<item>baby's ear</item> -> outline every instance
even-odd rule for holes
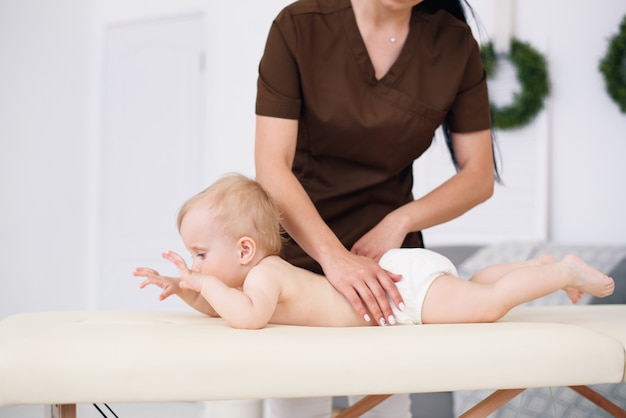
[[[246,236],[243,237],[238,240],[238,245],[239,259],[241,264],[245,265],[249,263],[253,260],[256,252],[256,243],[253,238]]]

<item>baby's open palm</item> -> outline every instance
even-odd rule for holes
[[[171,262],[175,265],[179,272],[180,276],[180,280],[179,285],[181,289],[189,289],[197,292],[201,292],[202,283],[197,273],[195,274],[189,269],[186,263],[182,257],[175,252],[171,250],[163,254],[163,258]]]
[[[145,277],[145,280],[140,284],[140,288],[144,288],[149,285],[154,285],[162,289],[159,300],[163,300],[174,294],[178,294],[180,290],[179,283],[181,279],[174,277],[161,276],[156,270],[145,267],[138,267],[133,273],[134,276],[139,277]]]

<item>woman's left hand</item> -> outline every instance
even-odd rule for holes
[[[407,233],[408,233],[404,227],[402,222],[391,213],[382,220],[373,228],[364,235],[355,243],[351,249],[352,253],[370,258],[379,263],[381,257],[389,250],[401,247]]]

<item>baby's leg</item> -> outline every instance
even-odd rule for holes
[[[522,267],[545,265],[552,264],[556,262],[555,258],[548,254],[542,253],[531,259],[524,262],[514,263],[505,263],[489,266],[476,273],[470,280],[477,283],[492,283],[498,280],[506,274],[515,269]],[[568,297],[574,304],[578,302],[585,293],[581,291],[573,288],[565,288],[564,290],[567,294]]]
[[[493,322],[498,315],[504,315],[506,307],[502,306],[495,315],[496,304],[501,305],[494,297],[494,283],[481,283],[466,280],[450,275],[441,275],[431,284],[427,292],[423,303],[421,317],[424,324],[449,323]]]
[[[600,297],[608,296],[613,292],[614,286],[613,280],[589,266],[576,256],[568,255],[561,262],[549,264],[537,264],[527,263],[523,266],[507,270],[499,280],[486,283],[467,281],[451,276],[443,275],[436,279],[430,287],[423,304],[422,317],[424,323],[490,322],[499,319],[511,309],[520,304],[549,294],[561,289],[571,288]]]
[[[500,263],[485,267],[474,274],[470,279],[472,282],[484,284],[488,284],[496,282],[506,274],[519,268],[532,266],[536,266],[541,264],[536,258],[522,262]]]

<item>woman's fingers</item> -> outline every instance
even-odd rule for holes
[[[405,307],[404,303],[403,298],[395,283],[401,280],[402,276],[397,274],[393,274],[385,270],[384,274],[381,276],[379,276],[380,283],[386,293],[391,300],[398,309],[399,311],[403,311]]]
[[[347,286],[346,288],[340,291],[349,302],[352,306],[355,311],[365,322],[370,322],[371,318],[368,310],[364,304],[359,292],[353,287]]]
[[[373,279],[366,282],[367,290],[360,296],[364,301],[374,316],[374,320],[380,325],[391,325],[395,324],[395,318],[385,291],[378,280]]]
[[[385,291],[379,282],[375,279],[357,281],[347,285],[344,289],[340,290],[352,305],[354,310],[367,322],[373,320],[380,325],[393,325],[395,322],[395,318]]]
[[[348,252],[346,257],[335,259],[335,263],[326,270],[328,280],[349,301],[356,313],[367,321],[372,320],[381,325],[394,324],[395,320],[389,298],[398,306],[402,306],[402,298],[395,285],[395,281],[400,280],[400,276],[391,274],[382,269],[378,263],[371,259]]]

